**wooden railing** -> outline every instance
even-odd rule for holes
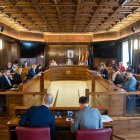
[[[93,97],[93,101],[94,103],[94,99],[98,105],[97,106],[98,109],[98,106],[105,108],[104,109],[108,108],[109,113],[107,113],[111,116],[122,116],[126,115],[126,99],[127,97],[131,97],[131,95],[137,96],[136,97],[136,98],[140,96],[140,92],[138,91],[134,91],[134,92],[132,91],[128,92],[124,90],[122,91],[115,91],[99,92],[89,92],[88,88],[87,90],[86,88],[85,94],[89,99],[91,95]],[[104,104],[104,100],[108,100],[108,105]]]
[[[38,76],[34,76],[34,77],[30,79],[23,83],[19,84],[19,91],[31,91],[29,92],[33,91],[31,92],[35,91],[38,91],[39,93],[40,89],[40,85],[38,84],[36,84],[40,82],[40,77]]]
[[[92,89],[90,93],[87,89],[85,93],[87,97],[92,96],[93,98],[93,100],[97,100],[98,102],[99,105],[98,106],[92,105],[98,108],[101,108],[105,110],[108,110],[110,115],[123,116],[125,112],[124,111],[125,109],[126,97],[133,94],[134,95],[140,95],[140,93],[139,91],[133,92],[121,91],[123,90],[118,91],[114,91],[113,88],[114,85],[108,80],[103,79],[102,77],[96,74],[94,74],[90,71],[86,69],[85,74],[86,80],[91,80],[91,83]],[[37,76],[31,79],[25,83],[23,83],[20,85],[21,87],[19,91],[12,91],[0,92],[0,95],[5,95],[6,97],[6,103],[8,112],[8,116],[12,116],[13,115],[13,111],[16,105],[17,106],[22,106],[22,105],[26,107],[33,106],[31,105],[37,104],[37,100],[42,101],[40,100],[44,93],[44,89],[48,87],[52,79],[55,80],[51,77],[53,73],[50,69],[42,73],[40,77]],[[38,92],[35,88],[36,84],[38,84]],[[102,104],[104,103],[100,101],[104,101],[104,100],[108,103],[106,104]],[[52,106],[55,108],[56,107],[56,111],[58,109],[56,106]],[[96,85],[99,84],[99,87]],[[102,100],[98,100],[99,98]],[[98,90],[96,89],[99,88]]]

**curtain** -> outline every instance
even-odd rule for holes
[[[140,49],[139,40],[138,39],[134,39],[132,53],[132,66],[134,67],[135,73],[137,73],[138,67],[140,64]]]

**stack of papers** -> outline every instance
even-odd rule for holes
[[[104,122],[109,122],[113,121],[112,118],[108,117],[110,116],[105,115],[101,115],[101,121]]]

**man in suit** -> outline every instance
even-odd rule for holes
[[[10,73],[10,70],[4,69],[3,75],[0,77],[0,89],[8,90],[8,89],[12,88],[12,77]]]
[[[50,104],[52,104],[53,98],[54,97],[50,94],[46,94],[43,99],[42,101],[42,105],[40,106],[34,106],[32,107],[22,116],[20,122],[19,120],[19,125],[21,126],[38,127],[50,127],[51,136],[51,140],[55,140],[55,118],[54,116],[49,109]]]
[[[36,71],[35,71],[37,67],[37,65],[36,64],[32,64],[32,66],[29,70],[28,75],[28,79],[29,79],[35,76],[36,75]]]
[[[117,85],[117,86],[122,88],[128,91],[135,91],[136,89],[137,81],[133,75],[133,71],[135,70],[132,69],[127,69],[126,72],[127,78],[121,85]]]
[[[92,108],[89,107],[89,102],[87,97],[83,96],[82,95],[79,99],[80,108],[81,110],[76,113],[74,118],[74,122],[71,123],[71,131],[73,132],[77,132],[75,131],[79,128],[80,129],[98,129],[103,128],[103,123],[101,121],[101,115],[98,109]]]

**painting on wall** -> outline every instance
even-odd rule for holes
[[[67,53],[67,58],[73,58],[74,56],[74,51],[72,50],[68,50]]]

